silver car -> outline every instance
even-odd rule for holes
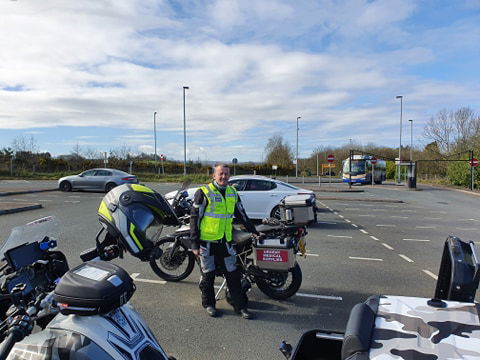
[[[106,168],[98,168],[87,170],[77,175],[73,175],[60,178],[58,181],[59,190],[66,192],[74,190],[99,190],[107,192],[119,185],[127,183],[136,184],[139,182],[136,176],[119,170]]]

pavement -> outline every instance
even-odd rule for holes
[[[25,211],[42,208],[42,204],[38,203],[31,203],[11,201],[4,201],[0,200],[0,215],[15,213]],[[57,191],[57,188],[37,188],[25,187],[20,190],[17,188],[4,188],[3,185],[0,194],[0,198],[3,197],[22,194],[34,193],[52,191]]]

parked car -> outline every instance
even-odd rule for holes
[[[136,184],[139,182],[136,176],[119,170],[106,168],[98,168],[87,170],[77,175],[73,175],[60,178],[58,181],[59,190],[66,192],[74,190],[99,190],[108,192],[116,186],[127,183]]]
[[[316,199],[313,191],[300,188],[284,182],[266,177],[251,175],[242,175],[230,177],[229,184],[235,187],[239,194],[243,205],[250,219],[262,219],[266,217],[280,217],[279,202],[285,197],[291,195],[310,195],[314,204]],[[193,199],[194,194],[199,187],[187,189],[189,199]],[[167,200],[171,199],[176,195],[177,191],[173,191],[164,195]]]

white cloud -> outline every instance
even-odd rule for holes
[[[347,139],[360,132],[365,142],[379,140],[375,133],[392,132],[392,137],[382,136],[381,140],[395,145],[397,114],[395,95],[403,94],[412,117],[423,119],[439,106],[479,106],[479,88],[474,80],[461,82],[436,78],[430,74],[418,74],[415,67],[443,65],[443,55],[464,49],[475,52],[474,46],[480,39],[480,27],[474,15],[424,30],[408,21],[424,9],[414,1],[352,0],[339,3],[326,0],[317,2],[300,0],[294,3],[283,1],[216,1],[212,3],[149,1],[106,1],[81,3],[48,0],[40,2],[0,2],[0,18],[8,36],[0,37],[0,129],[33,129],[61,126],[92,127],[114,128],[125,134],[110,136],[103,144],[127,143],[136,149],[151,149],[153,112],[157,110],[157,126],[163,135],[162,150],[179,159],[183,158],[183,85],[191,86],[186,93],[186,113],[189,156],[228,159],[239,152],[254,159],[259,159],[269,136],[279,131],[290,137],[295,128],[291,122],[299,115],[306,129],[304,142],[313,145],[319,139],[340,138],[342,131]],[[78,139],[100,147],[102,141],[76,133],[65,135],[72,144]],[[232,144],[232,139],[244,141],[241,145]]]

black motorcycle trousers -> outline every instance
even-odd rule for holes
[[[202,297],[202,307],[215,306],[216,303],[214,286],[216,273],[223,274],[225,277],[235,312],[246,307],[247,299],[241,285],[241,273],[237,268],[232,271],[227,270],[226,262],[228,262],[230,270],[231,270],[231,263],[232,249],[223,239],[222,241],[203,245],[205,245],[200,253],[202,263],[210,263],[213,259],[215,263],[215,270],[211,271],[205,272],[206,268],[202,266],[202,274],[199,286]],[[211,270],[209,266],[207,270]]]

